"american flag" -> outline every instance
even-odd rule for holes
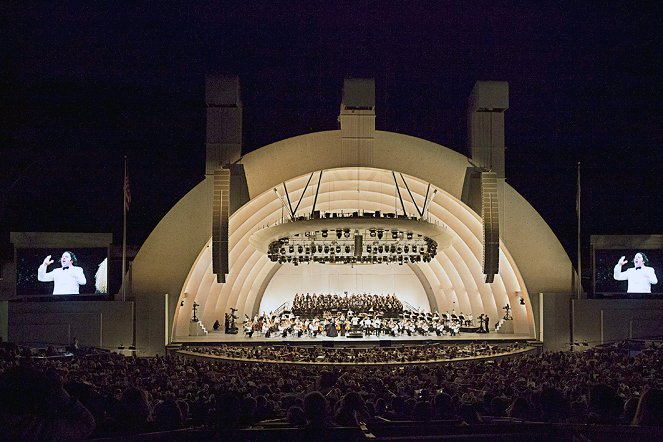
[[[125,211],[129,211],[129,209],[131,201],[131,194],[129,177],[126,163],[126,159],[125,162],[125,171],[123,191],[124,191],[124,207]]]

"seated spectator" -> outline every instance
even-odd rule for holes
[[[588,422],[594,424],[617,425],[621,414],[623,410],[624,403],[613,388],[604,384],[598,384],[591,387],[589,392],[588,411]]]
[[[356,392],[349,392],[343,396],[340,402],[340,406],[335,416],[335,421],[337,425],[348,427],[353,426],[357,426],[361,423],[365,423],[371,420],[371,416],[367,409],[362,397]]]
[[[449,420],[458,419],[458,417],[453,399],[449,394],[442,392],[438,392],[434,398],[433,403],[433,419],[438,420]]]
[[[384,415],[385,418],[393,421],[406,420],[410,417],[406,415],[405,410],[405,398],[401,396],[394,396],[391,401],[391,405],[390,408]]]
[[[525,420],[532,420],[531,410],[530,412],[531,407],[525,398],[521,397],[517,397],[512,401],[511,405],[507,408],[506,413],[508,417],[520,419]]]
[[[243,401],[241,395],[236,392],[222,392],[216,396],[215,421],[217,431],[223,432],[222,431],[230,429],[242,428],[242,405]]]
[[[147,391],[136,387],[131,387],[124,391],[113,412],[113,416],[115,419],[115,431],[119,431],[129,433],[139,433],[151,431],[155,428],[150,424],[151,412]]]
[[[306,417],[302,408],[294,405],[290,407],[289,406],[286,417],[288,423],[295,427],[303,427],[307,425]]]
[[[542,390],[539,395],[539,402],[541,410],[541,417],[544,422],[559,423],[567,422],[569,412],[569,404],[560,391],[555,388],[548,387]]]
[[[329,419],[328,408],[328,404],[326,399],[319,391],[314,391],[307,394],[304,398],[304,408],[303,408],[307,423],[306,428],[325,428],[333,426]]]
[[[0,377],[0,427],[2,431],[0,437],[4,440],[84,440],[94,431],[95,423],[93,416],[79,401],[72,397],[63,387],[60,379],[28,367],[15,367],[7,370]]]
[[[182,412],[176,401],[172,399],[162,402],[155,407],[155,419],[156,429],[159,431],[169,431],[179,429],[183,427],[183,419]]]
[[[432,404],[428,401],[418,401],[415,405],[412,414],[412,419],[416,421],[420,421],[427,422],[431,420],[433,414],[432,409]]]

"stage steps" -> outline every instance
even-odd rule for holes
[[[189,325],[189,336],[204,336],[210,334],[200,320],[196,321],[192,320]]]

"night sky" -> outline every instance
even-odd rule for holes
[[[375,77],[377,128],[425,138],[466,154],[466,102],[475,80],[502,80],[510,83],[510,107],[506,114],[506,180],[537,209],[559,237],[574,263],[576,255],[576,163],[582,162],[583,253],[589,253],[589,234],[662,234],[663,202],[659,172],[663,163],[663,41],[660,30],[663,8],[659,2],[476,2],[354,1],[254,2],[39,2],[7,1],[0,3],[0,236],[6,244],[9,231],[53,231],[114,232],[116,242],[121,243],[123,156],[129,156],[132,197],[129,225],[129,242],[140,244],[171,206],[204,177],[205,127],[204,78],[207,73],[228,73],[240,75],[244,113],[244,153],[278,140],[309,132],[336,129],[343,77]]]

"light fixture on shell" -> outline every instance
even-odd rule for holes
[[[302,217],[262,229],[252,234],[249,240],[252,245],[267,255],[271,261],[283,264],[290,263],[295,265],[313,262],[325,264],[352,264],[413,263],[430,262],[436,255],[438,250],[450,247],[452,240],[452,235],[444,225],[437,224],[415,217],[385,213],[364,213],[360,211],[347,214],[340,213],[326,214],[316,217]],[[334,236],[328,236],[329,231],[335,232]]]

